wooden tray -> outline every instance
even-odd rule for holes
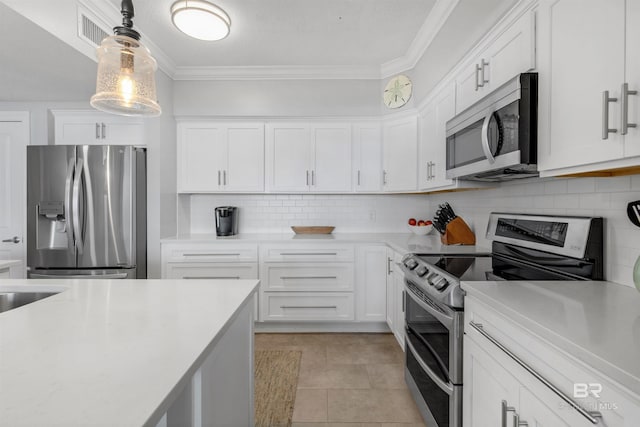
[[[297,234],[331,234],[335,227],[331,226],[292,226],[291,229]]]

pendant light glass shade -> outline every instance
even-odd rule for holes
[[[181,0],[174,3],[171,7],[171,11],[172,21],[177,28],[188,36],[201,40],[212,41],[220,40],[224,38],[229,34],[231,22],[229,17],[222,9],[215,5],[206,1],[200,0]]]
[[[114,35],[104,39],[97,50],[98,64],[96,94],[91,97],[90,103],[94,108],[110,113],[129,116],[157,116],[161,114],[161,108],[157,102],[155,75],[157,64],[147,48],[133,38],[122,35]]]

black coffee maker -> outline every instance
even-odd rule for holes
[[[238,208],[233,206],[223,206],[219,207],[216,207],[215,210],[216,232],[217,236],[229,236],[237,234],[238,222]]]

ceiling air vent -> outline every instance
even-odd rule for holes
[[[103,28],[109,28],[105,25],[100,26],[97,22],[101,22],[97,18],[79,6],[78,11],[78,36],[89,44],[94,47],[98,47],[104,38],[109,36],[111,33]]]

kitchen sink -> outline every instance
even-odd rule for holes
[[[0,313],[1,313],[26,305],[43,299],[55,295],[60,292],[4,292],[0,294]]]

